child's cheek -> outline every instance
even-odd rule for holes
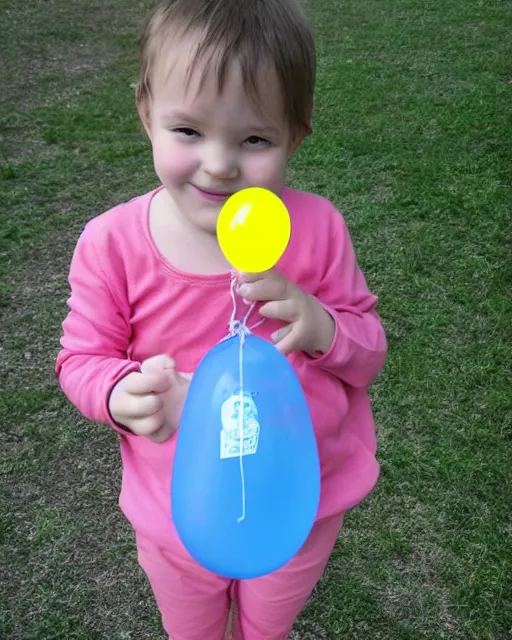
[[[279,190],[283,179],[286,163],[282,153],[270,149],[268,153],[255,154],[246,165],[244,172],[249,183],[253,184],[257,184],[272,190]]]
[[[165,180],[172,180],[178,182],[188,180],[196,169],[196,153],[192,145],[170,145],[168,146],[154,147],[154,159],[156,171],[161,178],[165,176]]]

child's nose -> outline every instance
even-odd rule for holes
[[[203,169],[208,175],[217,180],[231,180],[238,177],[238,168],[236,159],[232,153],[218,145],[212,145],[206,154],[203,160]]]

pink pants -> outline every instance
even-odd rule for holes
[[[217,576],[198,565],[189,555],[177,539],[173,548],[160,548],[146,538],[137,533],[137,543],[139,563],[147,574],[160,610],[165,630],[172,640],[223,640],[225,634],[231,602],[235,601],[238,614],[234,622],[233,640],[286,640],[296,619],[323,573],[342,524],[344,514],[338,514],[318,521],[314,526],[305,544],[296,556],[277,572],[256,579],[243,581],[233,581]]]

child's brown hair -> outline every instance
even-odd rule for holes
[[[149,100],[152,94],[152,76],[158,55],[174,38],[192,34],[197,36],[198,45],[189,72],[189,77],[199,60],[205,63],[202,81],[214,68],[217,78],[219,92],[223,87],[227,68],[235,59],[240,63],[245,87],[255,100],[258,95],[258,76],[269,62],[274,66],[282,93],[284,103],[285,117],[292,130],[309,133],[315,80],[316,60],[314,40],[305,15],[298,0],[165,0],[158,5],[150,15],[140,38],[140,74],[136,96],[137,102],[141,104]]]

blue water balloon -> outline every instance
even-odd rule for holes
[[[172,517],[181,541],[195,560],[216,574],[234,579],[247,579],[261,576],[279,569],[298,552],[308,537],[317,513],[320,494],[320,471],[317,447],[308,407],[299,381],[290,363],[272,344],[254,335],[244,335],[242,375],[243,394],[241,394],[240,365],[240,335],[235,335],[218,344],[209,351],[199,365],[191,382],[178,433],[171,492]],[[239,421],[243,411],[243,428]]]

